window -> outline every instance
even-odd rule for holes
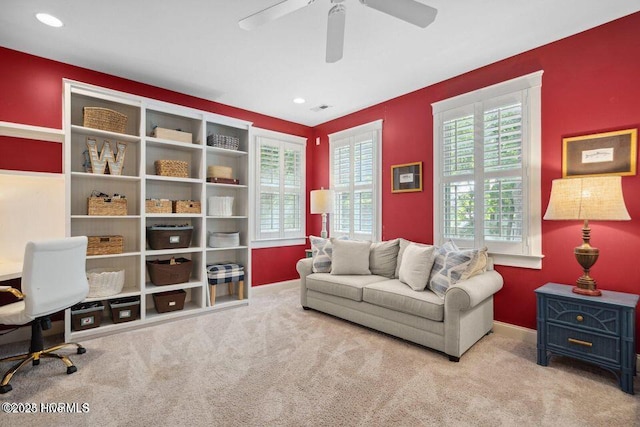
[[[306,139],[299,137],[261,129],[254,128],[255,170],[255,230],[254,247],[261,247],[305,244],[305,157]]]
[[[528,75],[439,102],[433,104],[434,124],[434,234],[437,245],[451,238],[461,247],[478,247],[487,246],[497,264],[536,268],[541,268],[540,155],[540,99],[542,71]]]
[[[381,183],[381,162],[382,120],[374,122],[329,135],[330,145],[330,169],[331,187],[334,191],[335,197],[330,233],[332,237],[346,236],[350,238],[375,241],[379,240],[381,236]]]

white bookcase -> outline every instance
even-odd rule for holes
[[[123,235],[124,248],[121,254],[87,256],[87,270],[95,268],[125,269],[125,286],[120,294],[102,298],[92,298],[85,302],[102,301],[104,306],[99,327],[73,331],[70,308],[65,312],[65,340],[73,340],[109,334],[154,323],[248,304],[251,292],[249,232],[251,228],[249,189],[249,147],[251,123],[236,119],[72,81],[64,81],[64,171],[66,182],[66,234],[70,236],[85,235],[90,236]],[[84,168],[87,137],[95,139],[100,149],[105,141],[127,143],[122,175],[86,173]],[[210,304],[206,268],[207,264],[227,261],[244,265],[244,298],[239,300],[236,293],[229,295],[226,286],[218,286],[214,305]],[[190,246],[186,248],[155,250],[149,248],[146,238],[146,227],[161,224],[187,224],[194,227]],[[149,279],[146,261],[165,260],[174,257],[192,260],[191,276],[188,282],[157,287]],[[117,111],[128,116],[124,134],[83,127],[83,107],[101,107]],[[119,194],[127,198],[127,214],[116,216],[88,216],[87,199],[94,190],[110,195]],[[201,202],[201,213],[146,213],[145,203],[147,199],[192,200]],[[138,297],[140,302],[140,319],[121,323],[112,322],[108,301],[124,297]],[[186,296],[184,309],[160,314],[155,310],[153,293],[184,289]],[[177,160],[189,162],[189,175],[185,178],[158,176],[154,165],[157,160]],[[207,199],[215,195],[234,196],[234,213],[229,217],[207,216]],[[239,184],[216,184],[207,182],[206,172],[209,165],[231,166]],[[241,245],[231,248],[211,248],[207,245],[209,232],[239,232]],[[220,134],[240,138],[239,150],[207,147],[207,134]],[[192,133],[192,143],[151,137],[155,126]]]

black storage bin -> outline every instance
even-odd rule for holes
[[[122,323],[139,319],[140,315],[140,301],[138,297],[127,297],[129,298],[124,298],[109,300],[109,305],[111,312],[112,321],[115,323]]]
[[[164,249],[185,248],[190,247],[193,230],[193,226],[185,225],[180,225],[176,226],[172,225],[154,225],[146,228],[146,235],[150,248],[155,250]]]
[[[91,302],[89,303],[83,303],[77,304],[71,307],[72,330],[78,331],[100,327],[101,322],[103,309],[104,309],[104,305],[100,302]]]

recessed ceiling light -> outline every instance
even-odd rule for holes
[[[306,102],[307,101],[303,98],[299,97],[293,99],[293,102],[297,104],[302,104]]]
[[[54,27],[62,27],[63,25],[62,21],[55,17],[49,14],[45,13],[36,13],[36,18],[41,22],[49,26]]]

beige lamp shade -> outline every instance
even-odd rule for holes
[[[325,189],[321,189],[319,190],[312,190],[310,194],[311,199],[310,202],[310,209],[312,214],[333,213],[334,195],[333,190]]]
[[[544,216],[544,220],[631,220],[630,216],[626,208],[623,196],[620,176],[605,176],[601,177],[570,178],[553,180],[550,201]]]

